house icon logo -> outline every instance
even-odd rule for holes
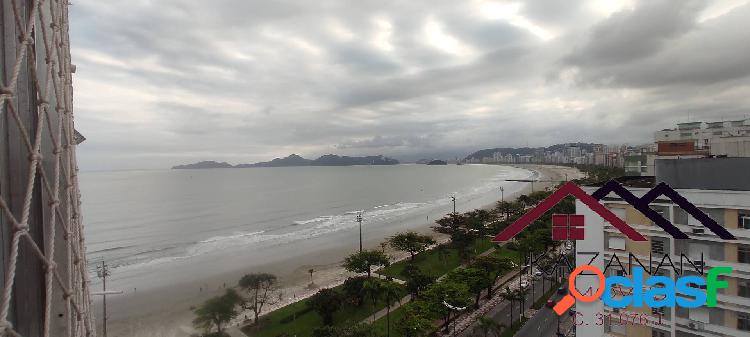
[[[641,198],[637,197],[616,181],[611,180],[592,194],[588,194],[573,182],[568,182],[533,208],[496,236],[493,241],[499,242],[508,241],[562,200],[569,196],[575,197],[630,239],[634,241],[646,241],[648,240],[598,201],[613,192],[676,239],[689,239],[688,235],[681,231],[668,220],[648,206],[661,195],[669,199],[692,216],[712,232],[724,240],[735,240],[736,238],[723,227],[665,183],[660,183]],[[575,214],[552,214],[552,232],[553,240],[584,240],[584,216]]]

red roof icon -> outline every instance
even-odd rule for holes
[[[647,239],[627,224],[599,202],[595,198],[588,194],[573,182],[568,182],[541,202],[533,209],[529,212],[525,214],[495,237],[492,241],[508,241],[537,219],[567,196],[572,195],[578,199],[616,228],[630,239],[636,241],[647,241]]]

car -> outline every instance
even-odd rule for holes
[[[546,307],[551,308],[553,308],[556,304],[556,302],[554,300],[550,299],[546,302]]]
[[[535,276],[539,276],[538,277],[543,275],[544,274],[540,271],[536,271],[535,274]]]
[[[529,286],[527,285],[529,285],[527,281],[522,281],[520,284],[521,288],[525,288]]]
[[[567,289],[563,286],[562,285],[559,289],[558,287],[557,293],[563,295],[561,294],[565,294],[567,293]]]

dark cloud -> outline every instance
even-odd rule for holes
[[[705,2],[698,0],[673,1],[669,0],[651,0],[641,2],[636,8],[619,12],[594,27],[584,45],[565,58],[566,63],[579,66],[596,66],[626,63],[650,56],[660,51],[677,37],[690,31],[695,25],[695,21],[698,14]]]
[[[498,1],[489,13],[483,1],[418,0],[405,2],[393,0],[249,1],[229,0],[205,1],[167,0],[105,3],[97,0],[78,0],[71,8],[72,55],[78,70],[74,77],[78,128],[88,137],[79,152],[82,169],[167,167],[177,163],[206,159],[250,163],[296,152],[310,157],[331,152],[346,154],[382,154],[405,158],[461,155],[481,147],[541,145],[568,141],[617,142],[643,142],[651,139],[653,131],[687,118],[738,117],[748,110],[750,97],[750,49],[745,32],[750,31],[750,4],[701,22],[702,13],[716,1],[639,1],[610,12],[592,10],[593,5],[613,5],[617,2],[533,0],[520,2]]]

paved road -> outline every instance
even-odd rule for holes
[[[517,336],[553,337],[556,336],[557,332],[558,316],[552,309],[545,306],[541,309],[532,317],[526,323],[516,335]],[[564,331],[565,320],[568,319],[568,314],[566,313],[560,316],[561,331]],[[556,302],[560,300],[563,295],[554,294],[553,298]]]
[[[509,326],[511,315],[511,309],[514,322],[518,320],[520,316],[520,303],[514,301],[512,309],[509,301],[503,301],[484,316],[486,317],[490,317],[497,322],[504,325]],[[534,302],[543,296],[541,279],[535,282],[535,287],[534,299],[532,299],[531,292],[528,293],[525,304],[525,308],[526,310],[530,309]],[[473,336],[476,334],[474,334],[477,324],[475,323],[458,336],[464,337]],[[544,306],[538,311],[541,312],[548,311],[554,313],[552,310]],[[552,282],[546,280],[545,291],[548,291]],[[527,336],[518,334],[517,336]]]

